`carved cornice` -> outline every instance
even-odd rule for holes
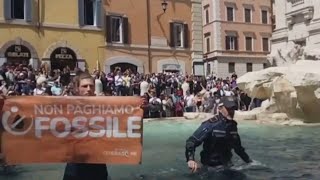
[[[307,6],[309,7],[302,8],[295,11],[289,12],[290,13],[286,13],[286,18],[288,26],[295,24],[295,17],[299,15],[303,15],[305,20],[309,20],[313,19],[314,13],[314,7],[312,6]]]

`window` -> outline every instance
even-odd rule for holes
[[[263,63],[263,69],[269,68],[268,67],[267,63]]]
[[[170,46],[173,47],[187,48],[188,46],[188,25],[186,24],[179,23],[175,22],[171,22],[173,23],[170,23]]]
[[[122,18],[120,17],[112,17],[111,20],[111,26],[112,42],[116,42],[121,43],[123,38],[122,35]]]
[[[306,46],[306,41],[304,38],[303,40],[295,41],[294,42],[294,43],[299,45],[303,47]]]
[[[204,38],[206,41],[206,51],[208,54],[211,50],[210,45],[210,35],[212,34],[208,33],[206,33],[204,34]]]
[[[234,73],[235,71],[235,63],[234,62],[230,62],[228,65],[228,69],[229,73]]]
[[[174,42],[176,47],[183,47],[183,25],[179,23],[175,23],[174,26]]]
[[[227,21],[234,21],[234,8],[232,7],[227,7]]]
[[[128,44],[129,40],[128,39],[129,32],[128,25],[128,19],[127,17],[117,16],[108,15],[106,18],[106,34],[107,42],[112,43],[121,43]]]
[[[94,1],[92,0],[84,0],[84,21],[85,25],[94,25]]]
[[[245,8],[245,22],[247,23],[251,23],[251,9]]]
[[[263,10],[261,11],[262,23],[264,24],[268,24],[268,11],[267,10]]]
[[[209,37],[207,38],[206,39],[206,46],[207,50],[206,48],[207,52],[210,52],[211,51],[210,46],[210,37]]]
[[[208,5],[205,10],[205,23],[208,24],[210,20],[209,19],[209,10]]]
[[[262,38],[263,51],[269,51],[269,38]]]
[[[24,19],[24,0],[12,0],[11,3],[12,3],[11,6],[11,17],[14,19]]]
[[[272,30],[273,32],[276,28],[276,19],[274,14],[271,19],[272,25]]]
[[[246,37],[245,40],[246,38],[245,44],[246,42],[246,51],[252,51],[253,50],[252,46],[253,48],[252,43],[253,45],[253,38],[251,37]]]
[[[226,50],[238,50],[238,41],[236,36],[226,36]]]
[[[209,63],[207,63],[207,71],[206,75],[210,75],[211,73],[211,64]]]
[[[253,71],[253,67],[252,63],[247,63],[246,66],[247,72],[252,72]]]
[[[79,4],[78,3],[79,13],[79,25],[82,26],[86,26],[84,25],[91,26],[102,27],[102,0],[78,0]]]
[[[33,10],[32,12],[33,2],[35,0],[3,0],[4,19],[6,20],[19,19],[21,19],[30,22],[32,21],[32,16]]]

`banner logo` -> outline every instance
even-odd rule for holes
[[[29,117],[29,125],[27,122],[27,117],[23,115],[21,117],[19,114],[19,108],[16,106],[12,106],[10,109],[10,111],[7,111],[3,112],[2,118],[2,122],[4,129],[8,132],[13,135],[20,136],[25,135],[32,129],[33,125],[33,121],[32,117],[31,120]]]

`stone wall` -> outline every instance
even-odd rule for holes
[[[201,0],[191,0],[192,4],[192,10],[191,8],[192,14],[192,26],[191,30],[192,36],[192,55],[191,53],[192,62],[197,62],[202,63],[203,61],[203,42],[202,19],[202,7]],[[204,71],[203,74],[201,75],[204,75]],[[203,70],[203,65],[202,68]]]

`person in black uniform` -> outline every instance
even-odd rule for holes
[[[189,167],[193,173],[197,171],[200,167],[195,160],[195,153],[196,147],[200,146],[203,142],[203,150],[200,154],[201,158],[202,169],[206,169],[225,170],[232,166],[232,149],[234,149],[235,153],[241,157],[241,159],[247,163],[251,163],[252,161],[241,144],[240,137],[237,130],[237,123],[233,119],[235,111],[237,107],[233,97],[222,97],[219,106],[219,114],[208,120],[202,123],[200,127],[194,132],[192,136],[187,139],[186,144],[186,149],[185,154],[187,162]]]

